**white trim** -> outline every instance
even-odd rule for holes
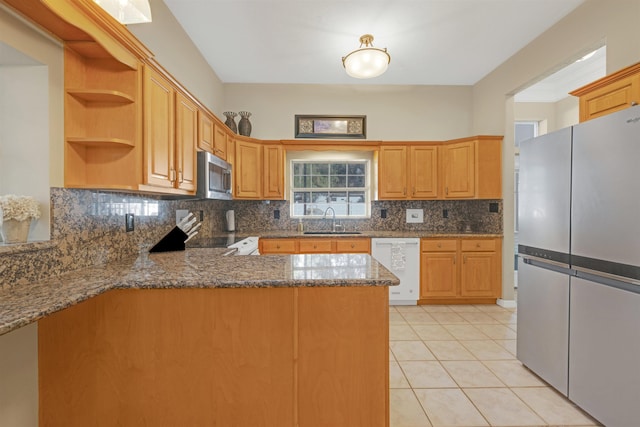
[[[517,304],[515,300],[511,300],[497,299],[496,304],[502,307],[507,308],[517,308]]]

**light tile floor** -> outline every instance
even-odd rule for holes
[[[516,358],[516,310],[493,305],[431,306],[390,306],[390,397],[391,427],[492,426],[592,426],[599,424],[528,370]]]

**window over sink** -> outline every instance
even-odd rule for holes
[[[371,184],[371,161],[367,159],[315,159],[290,159],[289,164],[289,183],[292,218],[322,218],[329,207],[335,211],[336,218],[370,218]]]

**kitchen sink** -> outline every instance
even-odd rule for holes
[[[361,232],[355,231],[306,231],[302,233],[304,234],[317,235],[342,235],[357,234],[361,234]]]

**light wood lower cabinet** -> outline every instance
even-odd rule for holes
[[[389,423],[388,394],[388,289],[384,287],[115,290],[91,299],[42,319],[38,326],[40,426],[110,426],[114,425],[278,427],[355,426],[387,427]]]
[[[421,258],[420,303],[438,304],[473,303],[494,303],[501,295],[502,284],[501,277],[501,238],[466,238],[462,239],[421,239]]]
[[[303,238],[259,238],[259,251],[261,255],[278,254],[300,254],[323,253],[371,253],[370,239],[363,237],[346,237],[336,238],[328,237],[310,238],[305,237]]]

